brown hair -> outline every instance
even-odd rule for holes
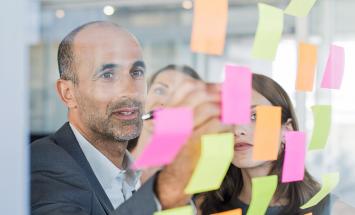
[[[277,160],[273,161],[271,170],[269,175],[277,175],[279,180],[275,195],[277,199],[286,198],[288,201],[288,205],[284,208],[280,214],[298,214],[303,213],[307,210],[299,210],[300,206],[310,199],[319,189],[319,185],[305,169],[304,179],[302,181],[287,183],[281,183],[282,168],[284,157],[284,151],[281,146],[281,152]],[[223,211],[231,208],[231,202],[236,200],[232,198],[238,198],[243,186],[243,182],[241,169],[231,164],[222,184],[218,190],[203,193],[198,197],[202,197],[202,203],[200,207],[202,214],[209,214]],[[252,83],[252,88],[267,99],[275,106],[280,106],[282,109],[282,124],[286,123],[288,119],[292,119],[292,125],[295,131],[299,129],[294,109],[290,99],[288,95],[278,83],[266,76],[258,74],[253,74]]]

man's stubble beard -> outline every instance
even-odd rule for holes
[[[90,104],[90,99],[79,99],[80,112],[81,118],[86,127],[90,130],[93,136],[92,138],[97,139],[95,140],[102,139],[109,140],[117,142],[125,142],[132,139],[138,137],[141,131],[143,122],[141,119],[142,111],[142,105],[140,102],[132,100],[126,100],[122,102],[117,102],[113,105],[109,104],[106,110],[106,114],[101,114],[97,112],[98,108],[95,108],[95,106]],[[120,107],[129,106],[129,104],[133,104],[138,106],[139,112],[137,119],[130,120],[120,121],[114,118],[112,112],[115,108]],[[126,133],[127,129],[129,129],[128,133]],[[88,108],[92,106],[94,108]]]

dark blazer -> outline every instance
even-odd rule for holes
[[[55,134],[36,141],[31,144],[31,214],[34,215],[151,215],[158,209],[154,198],[154,186],[155,176],[148,181],[125,202],[115,210],[90,166],[77,141],[68,123],[65,123]]]

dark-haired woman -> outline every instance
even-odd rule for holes
[[[328,196],[316,206],[305,210],[299,208],[318,192],[320,188],[320,184],[316,182],[306,170],[303,181],[287,183],[281,183],[282,167],[285,149],[285,141],[284,136],[286,131],[294,131],[298,130],[297,120],[294,109],[289,97],[279,84],[264,75],[253,74],[252,83],[252,94],[251,123],[247,125],[237,125],[234,130],[235,138],[234,158],[225,177],[220,189],[198,195],[196,199],[196,203],[200,214],[208,214],[225,211],[238,208],[242,208],[245,215],[252,198],[252,178],[273,175],[277,175],[279,179],[277,187],[266,213],[267,215],[288,214],[303,214],[311,212],[315,215],[322,214],[329,214],[330,197]],[[253,143],[253,136],[255,128],[255,123],[257,116],[255,110],[255,106],[263,105],[278,106],[282,108],[282,121],[281,134],[278,159],[274,161],[256,161],[252,159]]]

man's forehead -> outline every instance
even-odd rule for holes
[[[79,32],[74,39],[73,44],[75,48],[102,48],[115,47],[124,49],[129,48],[130,50],[141,51],[140,45],[136,38],[129,32],[123,28],[110,23],[96,23],[86,27]]]

